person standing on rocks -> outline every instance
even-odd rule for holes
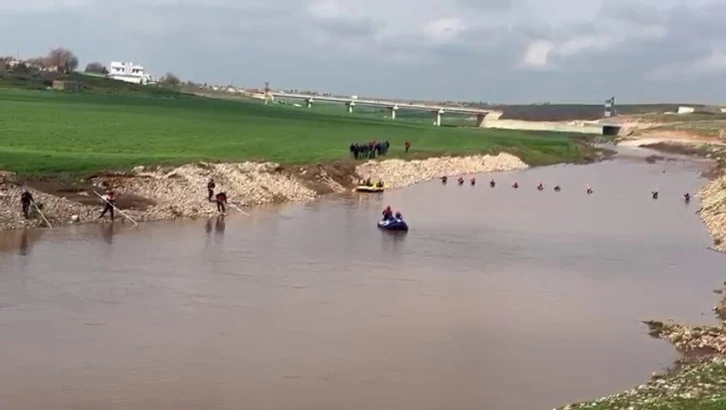
[[[35,201],[32,195],[28,190],[29,189],[25,188],[21,195],[21,198],[22,212],[25,218],[25,219],[29,219],[29,212],[31,204]]]
[[[210,179],[207,185],[208,195],[208,201],[211,202],[214,195],[214,190],[216,187],[216,185],[213,179]]]
[[[221,192],[216,195],[216,201],[218,213],[219,212],[225,213],[225,208],[227,204],[227,198],[226,194],[227,193]]]
[[[104,207],[100,216],[99,215],[99,219],[104,217],[107,211],[110,215],[111,221],[114,221],[114,208],[116,200],[115,193],[110,190],[101,197],[104,204]]]

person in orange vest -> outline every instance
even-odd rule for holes
[[[405,143],[405,152],[408,153],[410,148],[410,141],[406,140]]]

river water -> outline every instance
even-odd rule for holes
[[[651,372],[669,365],[676,356],[669,344],[649,338],[640,320],[662,318],[711,323],[712,292],[724,279],[722,257],[705,249],[711,241],[696,215],[697,200],[686,206],[680,197],[703,183],[692,165],[680,163],[647,164],[642,158],[581,166],[558,166],[497,175],[497,189],[487,187],[488,175],[480,175],[477,187],[432,182],[380,195],[330,197],[311,203],[252,210],[249,219],[235,214],[219,220],[112,226],[83,226],[40,231],[3,233],[0,239],[0,402],[5,410],[172,410],[460,409],[544,409],[615,392],[647,380]],[[374,228],[380,212],[387,203],[403,211],[412,228],[407,235],[389,235]],[[649,195],[657,185],[661,195],[656,202]],[[547,185],[542,193],[534,188],[539,180]],[[508,187],[516,179],[522,185],[518,191]],[[551,191],[554,183],[563,185],[560,194]],[[586,196],[586,183],[596,191]]]

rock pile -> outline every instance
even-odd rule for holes
[[[216,205],[208,200],[206,186],[210,178],[214,179],[217,192],[226,192],[229,202],[240,207],[282,202],[311,200],[324,193],[347,191],[359,176],[384,180],[389,187],[398,188],[447,175],[455,175],[521,169],[527,166],[518,158],[508,154],[501,154],[496,156],[448,157],[409,161],[397,160],[371,161],[354,168],[352,164],[311,165],[294,168],[283,168],[278,164],[266,162],[224,163],[219,164],[205,163],[190,164],[178,167],[137,167],[128,173],[109,173],[97,175],[90,179],[98,193],[106,186],[111,187],[118,195],[118,206],[136,221],[168,220],[183,217],[190,218],[217,215]],[[100,198],[97,202],[90,187],[72,198],[82,203],[30,189],[37,203],[43,203],[43,212],[53,226],[96,221],[100,212]],[[17,182],[14,175],[5,173],[0,180],[0,230],[44,225],[41,217],[24,220],[21,214],[19,200],[22,188]],[[122,215],[117,215],[117,220],[123,220]]]
[[[42,205],[42,212],[53,226],[69,224],[73,215],[78,215],[80,220],[88,220],[97,217],[98,208],[84,205],[62,198],[40,192],[31,188],[30,191],[38,205]],[[17,185],[4,184],[0,190],[0,230],[16,229],[27,227],[44,226],[45,224],[35,208],[31,206],[31,218],[26,220],[22,215],[20,203],[20,198],[23,188]]]
[[[714,249],[722,252],[726,252],[726,175],[712,181],[702,188],[698,194],[701,200],[701,207],[699,214],[704,223],[714,239]]]
[[[658,321],[649,321],[645,323],[649,326],[651,335],[668,340],[672,343],[680,350],[684,352],[699,351],[705,351],[722,354],[726,354],[726,327],[722,326],[690,326],[674,323],[665,323]]]
[[[413,184],[446,176],[481,173],[486,172],[497,172],[523,169],[528,166],[517,157],[510,154],[502,153],[496,156],[486,155],[463,157],[446,157],[407,161],[394,159],[377,162],[370,161],[357,167],[357,173],[364,178],[369,177],[373,180],[383,180],[388,187],[397,188],[408,186]]]
[[[113,186],[122,187],[121,192],[127,191],[150,200],[155,203],[146,210],[142,220],[155,220],[172,219],[180,217],[193,217],[216,215],[216,206],[208,201],[206,187],[208,181],[212,177],[216,184],[216,192],[226,192],[229,202],[238,206],[250,206],[289,201],[304,201],[313,199],[317,196],[316,192],[306,188],[296,178],[279,171],[279,164],[269,163],[245,163],[208,164],[204,163],[184,165],[180,167],[148,170],[142,167],[135,167],[131,176],[107,180]]]
[[[638,410],[643,409],[649,409],[702,408],[693,402],[704,403],[714,403],[718,400],[723,400],[726,389],[726,359],[717,357],[705,359],[697,363],[689,364],[676,373],[663,377],[656,377],[648,383],[615,395],[606,397],[590,402],[565,406],[561,410],[591,409],[595,410],[606,409]],[[691,403],[692,407],[683,406],[684,403]]]

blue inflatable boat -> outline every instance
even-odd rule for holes
[[[396,218],[392,218],[387,220],[380,220],[378,223],[378,228],[385,230],[394,231],[408,231],[408,227],[406,223],[401,219]]]

